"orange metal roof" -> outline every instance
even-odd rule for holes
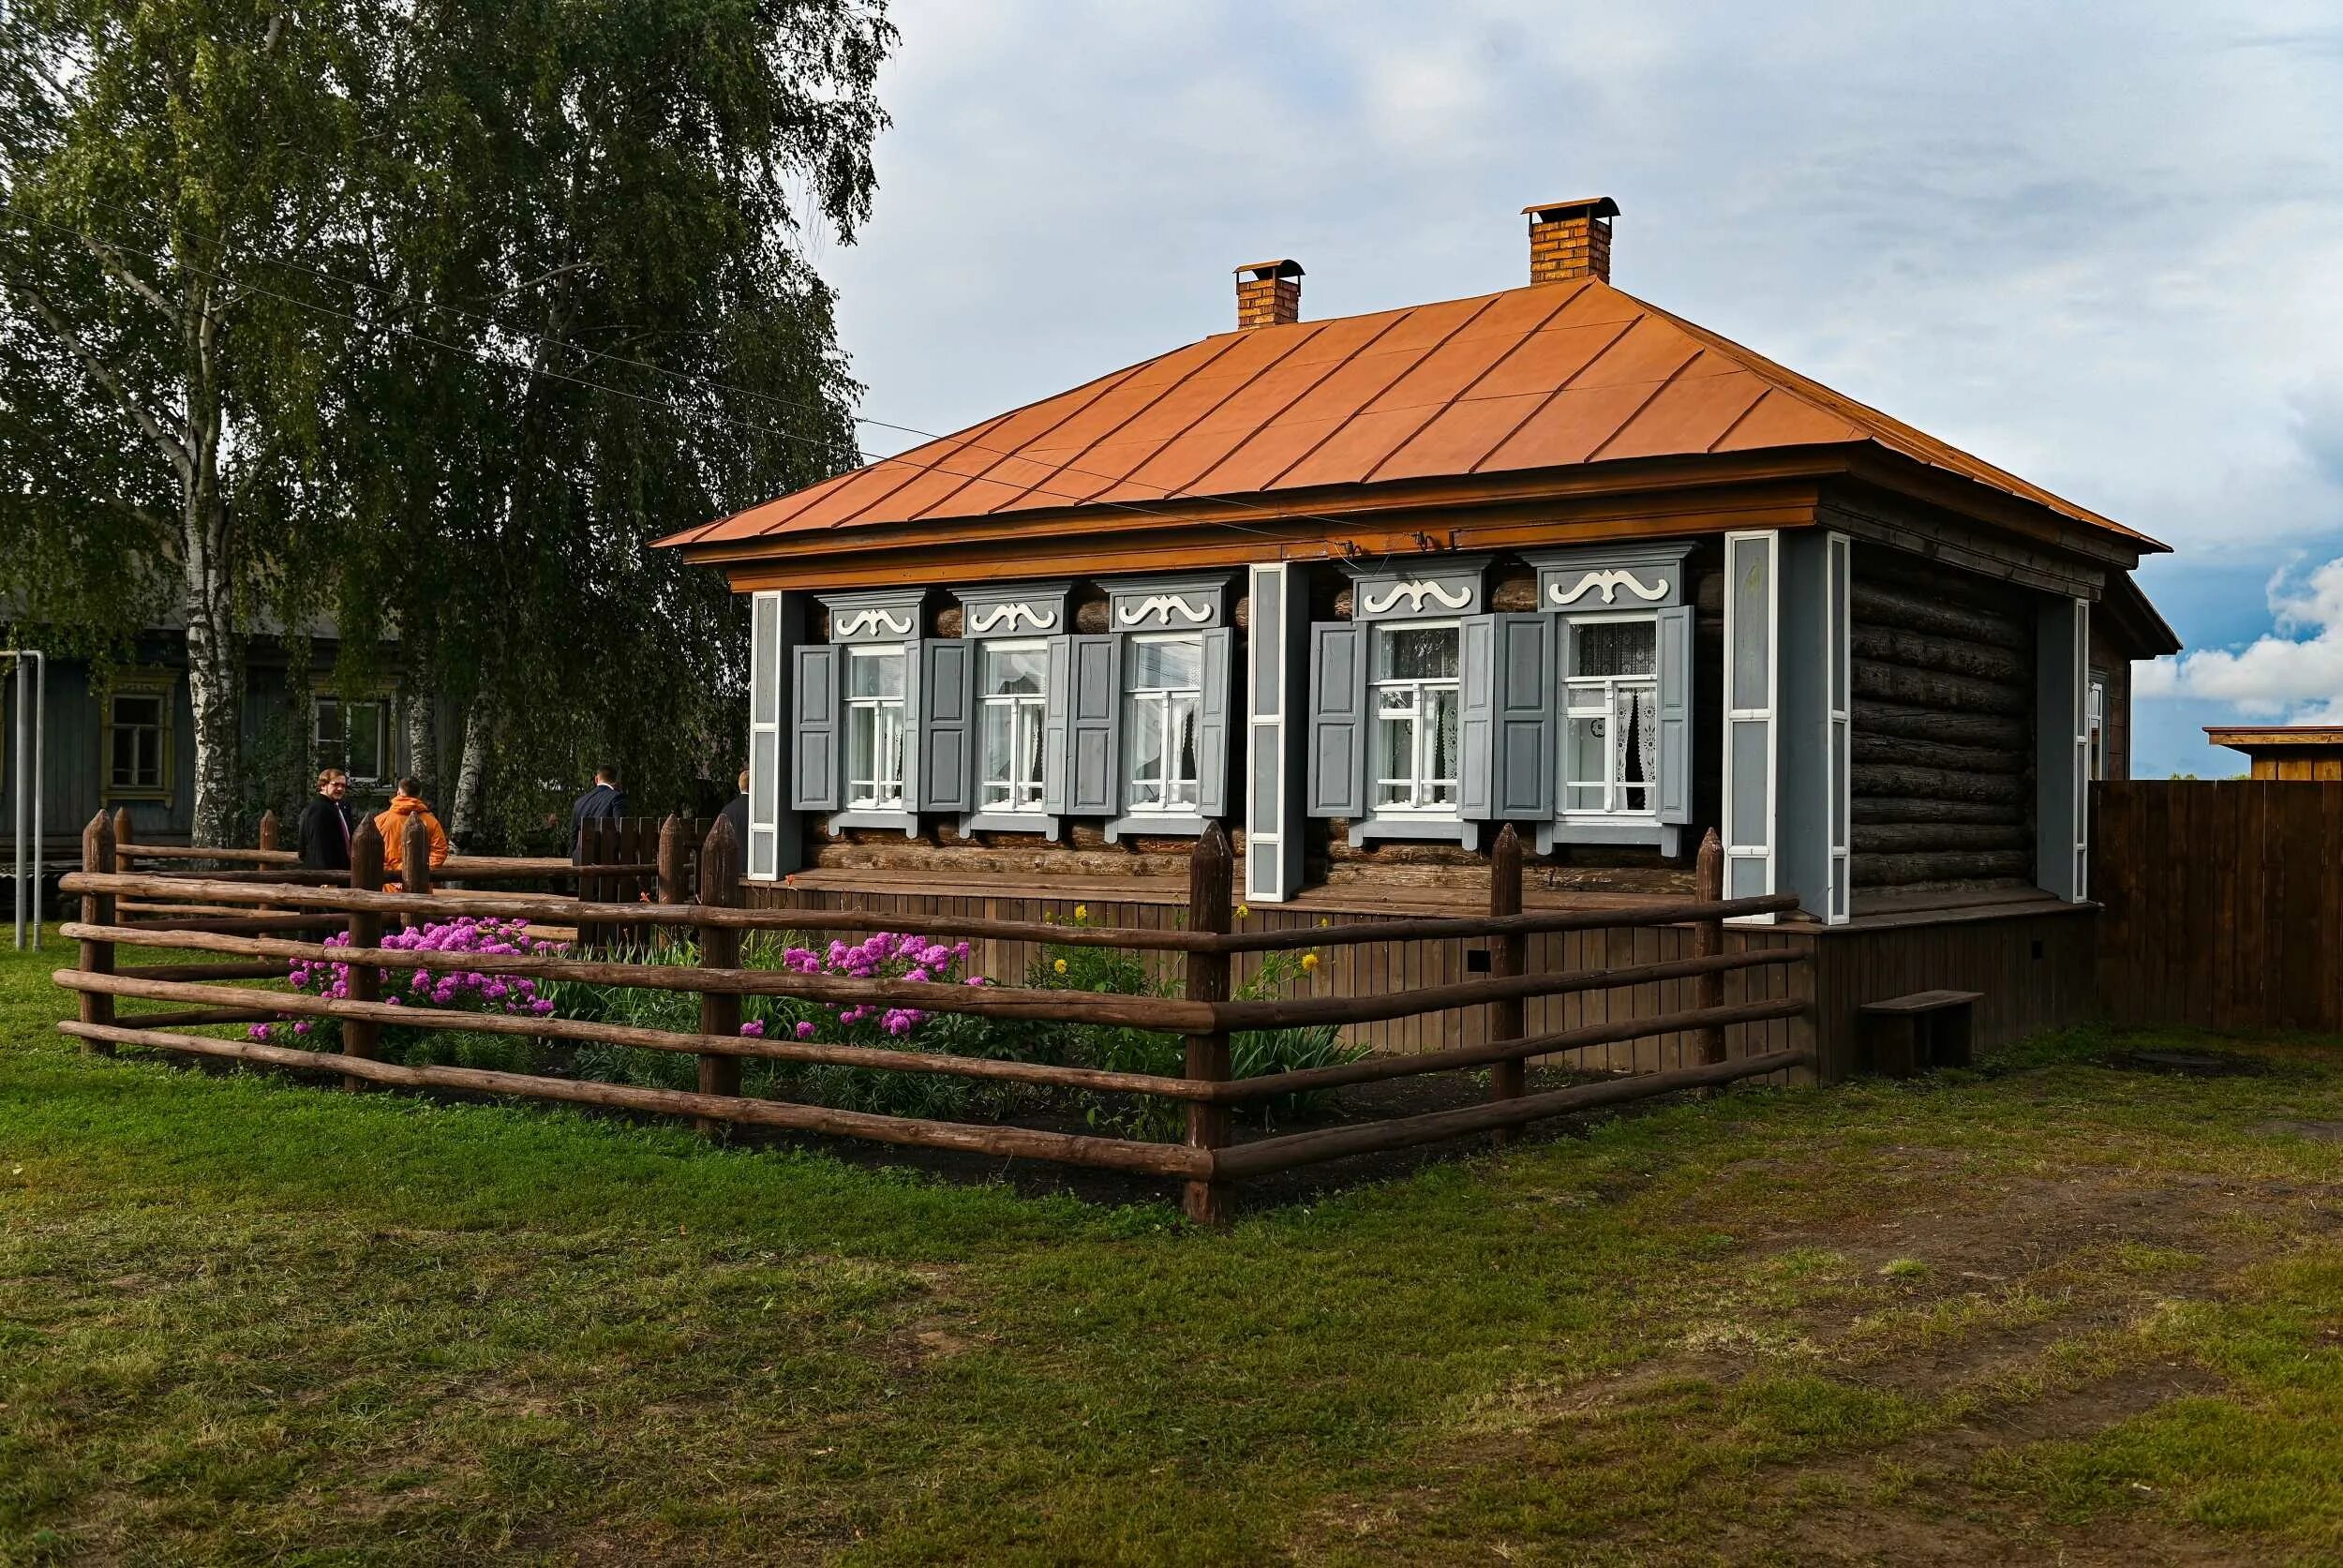
[[[1604,283],[1580,278],[1382,312],[1231,332],[1204,339],[888,458],[661,541],[672,545],[715,545],[913,521],[960,519],[1084,505],[1152,506],[1171,500],[1511,472],[1619,460],[1869,442],[2156,549],[2156,543]]]

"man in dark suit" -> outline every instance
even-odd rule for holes
[[[721,810],[721,818],[731,824],[739,853],[745,864],[749,831],[749,794],[750,773],[744,769],[738,776],[739,794]]]
[[[573,813],[573,862],[583,863],[582,839],[588,824],[607,820],[616,821],[627,815],[627,797],[619,786],[615,769],[604,767],[596,769],[594,785],[575,802]]]
[[[305,807],[297,825],[300,862],[304,868],[317,870],[349,870],[353,819],[346,799],[349,780],[343,769],[328,768],[318,775],[318,795]]]

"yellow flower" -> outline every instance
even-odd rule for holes
[[[1320,965],[1320,956],[1314,952],[1306,952],[1301,960],[1301,966],[1306,972],[1314,970]]]
[[[1067,960],[1060,958],[1054,962],[1053,968],[1055,973],[1062,975],[1067,973],[1068,965]]]
[[[1238,903],[1235,913],[1239,918],[1249,917],[1249,905],[1243,903]]]
[[[1086,904],[1078,903],[1074,909],[1074,916],[1077,920],[1086,919],[1087,916]]]
[[[1320,928],[1328,928],[1331,924],[1330,918],[1321,917],[1317,923]]]

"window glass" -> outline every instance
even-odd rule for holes
[[[164,785],[162,762],[166,705],[162,694],[152,693],[122,693],[109,698],[107,774],[110,787],[124,790],[160,790]]]
[[[1458,691],[1459,633],[1455,624],[1387,625],[1376,628],[1376,714],[1374,805],[1378,810],[1454,813],[1458,799],[1459,694]]]
[[[376,782],[386,776],[387,704],[378,701],[349,702],[345,713],[346,734],[346,768],[353,782]]]
[[[992,642],[984,644],[980,672],[981,739],[979,807],[988,811],[1038,812],[1042,809],[1044,714],[1048,664],[1047,644],[1039,642]]]
[[[1739,709],[1761,710],[1769,709],[1771,701],[1770,655],[1770,590],[1771,540],[1767,537],[1728,541],[1728,590],[1733,594],[1732,706]]]
[[[1133,811],[1192,812],[1199,808],[1201,776],[1198,732],[1203,655],[1201,635],[1132,637],[1127,646],[1126,720],[1128,741],[1128,804]]]
[[[846,650],[847,803],[850,810],[898,810],[903,808],[906,724],[904,702],[906,654],[901,647],[850,647]]]
[[[1655,809],[1652,792],[1660,769],[1656,669],[1657,622],[1654,617],[1573,620],[1568,629],[1571,646],[1563,740],[1564,810],[1574,813],[1641,814]]]

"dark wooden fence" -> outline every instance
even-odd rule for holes
[[[99,1052],[126,1044],[339,1075],[345,1082],[484,1092],[688,1116],[708,1129],[754,1125],[1067,1162],[1178,1179],[1199,1221],[1222,1220],[1235,1182],[1301,1165],[1484,1132],[1497,1136],[1546,1116],[1813,1066],[1809,1049],[1756,1050],[1728,1058],[1726,1027],[1803,1015],[1813,992],[1724,1004],[1727,973],[1813,963],[1806,947],[1724,951],[1723,920],[1795,907],[1791,895],[1728,901],[1717,896],[1721,853],[1711,841],[1701,852],[1703,897],[1623,910],[1519,913],[1520,843],[1509,828],[1499,838],[1489,916],[1372,920],[1317,930],[1233,930],[1233,859],[1225,831],[1211,823],[1192,857],[1187,924],[1172,931],[896,915],[859,910],[741,907],[739,844],[721,820],[691,857],[685,823],[663,824],[653,862],[599,867],[588,881],[655,874],[656,903],[434,889],[420,827],[397,847],[404,884],[384,891],[385,846],[370,822],[360,827],[346,886],[276,874],[156,875],[120,870],[112,826],[102,814],[84,832],[82,868],[63,885],[83,903],[64,935],[80,943],[79,963],[55,978],[79,995],[78,1016],[59,1027]],[[1155,1096],[1186,1106],[1186,1136],[1173,1143],[868,1113],[739,1095],[741,1061],[754,1057]],[[1185,969],[1180,996],[855,978],[739,966],[744,933],[907,929],[936,938],[1048,943],[1174,954]],[[740,999],[747,994],[1138,1028],[1186,1037],[1185,1070],[1172,1076],[739,1035]],[[289,960],[348,961],[353,979],[372,980],[376,965],[460,970],[693,993],[700,998],[700,1029],[690,1034],[589,1021],[394,1007],[365,993],[344,998],[212,984],[280,971]],[[514,1072],[382,1062],[378,1048],[383,1024],[478,1031],[679,1053],[699,1058],[698,1092],[679,1092]],[[1486,941],[1494,959],[1488,978],[1362,995],[1232,1000],[1230,970],[1241,954],[1425,940]],[[582,955],[444,953],[380,948],[383,922],[416,916],[472,916],[694,934],[701,962],[689,967]],[[1459,1008],[1486,1009],[1492,1038],[1454,1048],[1231,1079],[1230,1036],[1244,1030],[1359,1023]],[[1404,1077],[1489,1069],[1488,1099],[1479,1105],[1232,1142],[1228,1108],[1246,1101]],[[1688,923],[1700,933],[1694,956],[1624,966],[1525,974],[1525,942],[1539,933]],[[1527,1062],[1679,1031],[1698,1042],[1699,1064],[1531,1094],[1519,1068]],[[1531,1035],[1522,1023],[1527,1000],[1692,980],[1694,1007]],[[338,1022],[340,1051],[322,1053],[180,1031],[289,1015]],[[229,963],[119,968],[115,948],[125,942],[212,954]],[[190,1005],[179,1013],[115,1016],[121,997]],[[187,912],[123,923],[119,900]],[[319,926],[347,930],[347,947],[324,947]]]
[[[2103,907],[2098,922],[2098,989],[2102,1011],[2118,1022],[2246,1028],[2343,1031],[2343,783],[2250,780],[2107,782],[2094,787],[2093,891]]]

